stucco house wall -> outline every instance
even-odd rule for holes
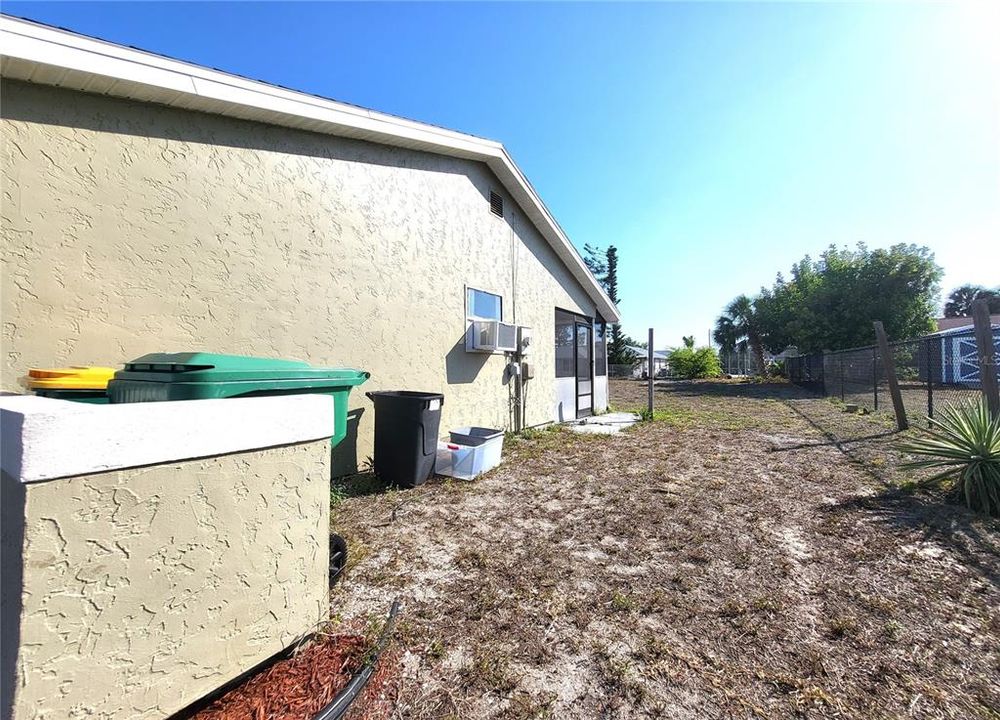
[[[31,366],[117,364],[148,352],[195,350],[299,358],[316,364],[360,367],[373,375],[365,390],[406,388],[445,392],[442,429],[468,423],[510,428],[513,389],[505,376],[506,357],[465,352],[466,286],[502,295],[504,320],[533,327],[535,376],[527,385],[526,425],[557,420],[553,311],[557,307],[594,317],[594,303],[484,163],[150,104],[7,80],[2,85],[2,284],[3,390],[22,390],[18,381]],[[339,451],[334,472],[346,472],[372,452],[372,407],[360,392],[351,394],[357,429]],[[505,198],[503,219],[489,212],[490,190]]]
[[[167,717],[278,652],[328,617],[329,440],[323,440],[194,460],[23,484],[3,473],[4,673],[13,669],[14,678],[4,677],[4,712],[17,720],[83,717],[105,720]]]

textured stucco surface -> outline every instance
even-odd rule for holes
[[[504,357],[465,353],[465,285],[503,295],[503,319],[534,328],[536,377],[527,389],[527,423],[536,424],[555,419],[554,307],[594,316],[591,300],[484,164],[187,111],[8,81],[3,84],[3,388],[13,390],[29,367],[59,364],[116,364],[150,351],[194,349],[299,358],[318,364],[357,366],[373,373],[364,389],[421,389],[446,393],[442,429],[463,424],[511,426],[511,387],[504,382]],[[362,459],[371,452],[372,411],[362,392],[353,392],[350,407],[362,411],[356,453]],[[505,198],[505,218],[489,213],[490,189]]]
[[[14,702],[15,718],[160,718],[169,715],[281,649],[328,614],[329,444],[321,441],[199,460],[24,485],[22,587],[17,639],[4,636],[4,643],[19,641]],[[16,574],[4,564],[5,583]],[[17,534],[6,533],[5,543]]]

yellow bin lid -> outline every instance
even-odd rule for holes
[[[92,366],[75,366],[67,368],[30,369],[28,375],[28,384],[31,389],[95,389],[104,390],[116,372],[116,368]]]

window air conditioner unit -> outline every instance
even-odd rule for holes
[[[517,326],[515,325],[494,320],[484,321],[472,321],[471,336],[471,349],[476,352],[515,352],[517,348]]]

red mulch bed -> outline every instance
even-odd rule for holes
[[[354,673],[360,668],[371,645],[363,636],[354,634],[319,635],[293,655],[274,664],[227,693],[193,716],[189,720],[310,720],[345,687]],[[362,694],[355,701],[348,716],[354,720],[378,720],[389,717],[394,701],[398,663],[395,653],[387,651],[380,659],[376,670]]]

